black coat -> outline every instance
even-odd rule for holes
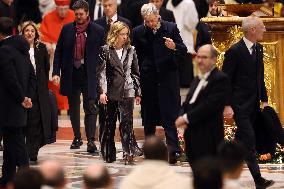
[[[102,17],[94,21],[95,23],[101,26],[106,30],[104,31],[109,31],[109,28],[106,17],[105,15],[104,17]],[[129,26],[130,30],[132,26],[130,21],[127,19],[120,16],[117,16],[117,20],[120,21],[121,21],[127,24]]]
[[[226,51],[223,65],[222,70],[227,74],[229,78],[231,83],[232,89],[227,101],[227,105],[231,105],[236,115],[240,116],[247,115],[251,115],[253,112],[258,111],[256,103],[259,103],[259,101],[266,102],[268,101],[264,80],[263,50],[263,46],[257,43],[256,48],[256,65],[252,63],[252,58],[246,45],[242,38],[240,41],[235,44]]]
[[[161,19],[169,22],[174,22],[175,24],[175,19],[174,15],[172,11],[167,9],[163,7],[161,7],[159,11],[159,13],[161,17]]]
[[[197,159],[206,155],[214,155],[217,151],[217,147],[224,139],[223,112],[226,100],[230,90],[230,86],[228,77],[224,73],[220,71],[215,67],[207,79],[207,85],[202,89],[198,95],[196,100],[193,104],[189,104],[190,101],[197,87],[200,80],[197,76],[191,84],[190,88],[185,101],[182,106],[180,115],[187,114],[189,122],[188,127],[185,131],[184,139],[186,146],[186,152],[191,162]]]
[[[212,44],[210,28],[209,27],[207,24],[201,21],[197,24],[196,28],[197,32],[197,34],[195,46],[195,50],[197,51],[199,47],[200,47],[206,44]]]
[[[54,141],[56,139],[52,139],[51,130],[51,116],[50,103],[48,86],[49,70],[50,66],[49,65],[49,58],[48,53],[46,47],[43,43],[39,43],[39,45],[34,47],[34,55],[36,67],[36,76],[37,80],[36,85],[36,92],[32,99],[33,99],[34,103],[36,100],[39,104],[40,112],[35,112],[32,107],[32,109],[28,111],[28,117],[40,116],[41,124],[40,126],[43,128],[44,144],[48,144]],[[33,120],[29,119],[28,118],[28,123],[27,125],[29,129],[29,124],[33,126]]]
[[[174,125],[174,122],[178,115],[180,108],[180,95],[178,69],[178,65],[175,61],[176,54],[186,54],[187,49],[183,42],[176,24],[171,22],[161,21],[161,27],[154,36],[153,31],[143,25],[141,25],[133,29],[133,45],[135,46],[138,58],[138,62],[140,71],[142,98],[143,111],[142,115],[144,125],[160,125],[162,120],[164,125],[170,126]],[[176,51],[169,49],[165,46],[165,40],[163,37],[171,38],[176,43]]]
[[[72,89],[72,75],[74,64],[74,51],[76,35],[75,23],[71,23],[64,25],[61,31],[57,44],[55,52],[53,68],[53,75],[61,76],[60,83],[60,93],[65,96],[71,95]],[[87,37],[85,51],[84,63],[87,69],[88,83],[88,98],[96,99],[97,95],[97,91],[96,68],[98,60],[100,48],[104,45],[104,40],[105,32],[103,28],[97,24],[96,24],[91,21],[86,31]]]
[[[26,126],[27,120],[27,109],[24,108],[21,103],[24,101],[24,97],[31,97],[35,90],[35,86],[36,78],[32,64],[31,65],[29,54],[28,55],[29,46],[28,42],[21,36],[11,36],[1,42],[0,53],[0,114],[0,127],[21,127]]]
[[[269,153],[274,154],[276,150],[276,144],[278,143],[284,146],[284,132],[281,123],[277,114],[272,107],[266,106],[263,110],[263,111],[258,114],[256,121],[254,125],[254,129],[256,140],[256,149],[259,154],[264,154]]]

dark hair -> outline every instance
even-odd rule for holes
[[[225,142],[220,144],[220,145],[218,148],[218,158],[220,159],[221,163],[221,167],[223,172],[228,173],[228,172],[231,173],[235,171],[244,163],[245,159],[246,151],[243,145],[240,143],[236,141],[227,141]]]
[[[216,158],[207,157],[196,161],[193,165],[192,168],[194,180],[193,182],[194,186],[195,189],[218,189],[222,188],[223,183],[222,178],[222,172],[220,167],[219,166],[219,162]]]
[[[109,173],[106,167],[104,167],[101,174],[100,175],[96,177],[92,177],[86,174],[83,175],[83,180],[85,184],[88,188],[102,188],[106,187],[110,184],[111,180]]]
[[[74,9],[72,10],[83,9],[87,12],[89,12],[89,5],[87,1],[83,0],[79,0],[75,2],[72,7]]]
[[[145,159],[158,160],[163,160],[167,161],[168,157],[168,151],[167,147],[163,141],[157,137],[155,136],[149,136],[151,137],[147,137],[143,146],[143,148]]]
[[[39,170],[32,168],[21,168],[23,169],[19,169],[19,170],[16,174],[13,181],[14,189],[40,189],[43,184],[44,184],[44,180],[43,176]]]
[[[54,174],[52,178],[46,178],[45,183],[47,185],[53,187],[59,187],[64,186],[65,182],[65,176],[64,171],[65,170],[61,169],[59,170]]]
[[[14,25],[13,20],[7,17],[0,17],[0,34],[7,36],[12,35],[13,33],[13,29]]]

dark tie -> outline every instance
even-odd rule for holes
[[[110,19],[112,18],[108,19],[108,27],[109,29],[112,23],[112,19]]]
[[[80,68],[81,64],[81,60],[76,60],[75,58],[74,63],[74,67],[78,69]]]
[[[98,6],[98,19],[102,17],[102,12],[101,3],[99,3]]]
[[[256,44],[253,44],[252,48],[251,46],[252,50],[252,55],[251,53],[252,57],[253,63],[255,63],[257,59],[256,46]]]

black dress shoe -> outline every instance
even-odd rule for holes
[[[95,153],[97,150],[97,148],[93,140],[89,140],[87,144],[87,152],[91,153]]]
[[[169,156],[169,164],[173,164],[177,163],[177,161],[181,156],[182,155],[178,152],[174,152],[176,153],[171,153]]]
[[[275,182],[272,180],[267,180],[262,177],[258,178],[260,179],[255,180],[256,189],[262,189],[272,186]]]
[[[74,139],[70,147],[70,149],[80,149],[80,146],[83,145],[83,142],[81,138],[74,138]]]

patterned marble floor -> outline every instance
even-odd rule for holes
[[[69,180],[68,189],[76,189],[81,188],[82,180],[82,174],[84,169],[89,165],[96,163],[101,163],[103,162],[99,154],[88,154],[86,151],[86,143],[84,140],[84,145],[78,150],[70,150],[69,148],[71,141],[69,140],[60,140],[55,143],[50,145],[45,146],[40,150],[39,157],[39,162],[46,160],[55,160],[60,162],[64,167],[67,176]],[[115,189],[119,184],[122,178],[127,175],[131,170],[135,168],[135,165],[124,165],[122,158],[121,147],[119,143],[117,143],[116,146],[118,150],[117,156],[117,160],[115,163],[111,163],[105,164],[108,168],[111,174],[115,179]],[[261,167],[261,171],[264,177],[266,178],[275,180],[275,184],[270,189],[277,189],[284,188],[284,164],[262,164]],[[252,179],[247,168],[243,172],[240,180],[243,187],[248,189],[253,188],[253,184]],[[176,172],[187,175],[191,178],[191,169],[188,164],[178,162],[176,166],[171,166]],[[141,157],[140,159],[136,159],[135,164],[139,164],[142,160],[143,161]],[[2,152],[0,155],[0,159],[2,159]],[[140,145],[144,141],[139,141]]]

